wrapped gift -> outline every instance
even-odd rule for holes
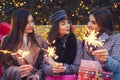
[[[112,80],[112,72],[106,72],[103,70],[102,69],[102,68],[99,62],[97,61],[86,60],[82,60],[81,62],[81,66],[79,68],[78,76],[78,80]]]

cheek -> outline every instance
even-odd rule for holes
[[[64,29],[60,28],[59,31],[60,34],[63,33]]]

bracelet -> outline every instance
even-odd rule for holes
[[[39,80],[39,75],[37,74],[34,75],[38,78],[37,79]]]

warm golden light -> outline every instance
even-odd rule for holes
[[[86,37],[84,37],[85,43],[87,43],[89,45],[94,45],[94,47],[99,47],[103,46],[104,43],[98,40],[98,38],[96,37],[99,32],[91,31],[90,30],[90,34]]]
[[[11,51],[5,50],[0,50],[0,52],[5,53],[3,54],[8,54],[15,55],[17,54]]]
[[[46,55],[53,57],[55,59],[59,58],[58,57],[55,53],[56,49],[55,47],[51,47],[51,43],[50,44],[47,40],[48,45],[50,45],[50,47],[49,47],[46,49],[42,48],[42,50],[46,51],[48,54]],[[55,39],[54,41],[52,43],[55,43]]]

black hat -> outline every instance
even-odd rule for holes
[[[51,23],[52,23],[60,20],[67,16],[66,12],[64,10],[60,10],[54,13],[54,14],[49,17],[50,24]]]

